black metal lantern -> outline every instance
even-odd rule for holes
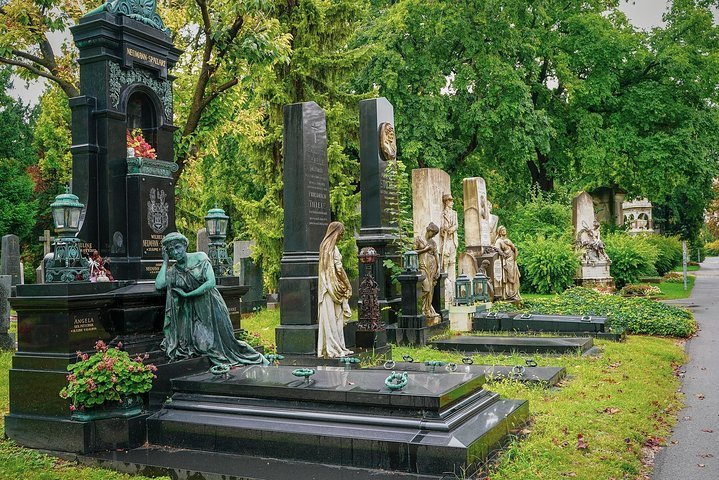
[[[479,270],[473,278],[472,281],[472,287],[473,293],[472,300],[474,304],[479,303],[486,302],[490,301],[490,298],[488,286],[489,278],[485,275],[483,271]]]
[[[51,206],[54,227],[59,236],[53,244],[53,256],[45,261],[45,283],[52,283],[60,282],[64,283],[89,281],[90,277],[89,261],[82,255],[81,240],[75,237],[80,228],[80,217],[84,206],[76,195],[69,192],[69,187],[66,187],[66,193],[57,195]]]
[[[227,249],[224,242],[226,238],[229,218],[226,214],[224,210],[217,207],[209,210],[208,214],[204,217],[206,229],[209,237],[211,241],[208,246],[208,255],[214,272],[216,276],[229,276],[232,272],[232,263],[227,253]]]
[[[411,250],[404,252],[403,257],[403,263],[405,271],[415,272],[419,270],[419,257],[416,251]]]
[[[455,305],[468,305],[471,303],[473,296],[472,287],[472,283],[468,276],[463,272],[456,280],[455,283],[455,297],[454,301]]]

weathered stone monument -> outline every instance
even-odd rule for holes
[[[22,274],[20,256],[20,250],[19,237],[13,234],[9,234],[2,237],[0,256],[0,275],[7,275],[11,276],[11,281],[12,285],[17,285],[22,283]]]
[[[489,265],[486,271],[494,292],[501,298],[503,271],[500,257],[494,245],[497,237],[498,217],[491,212],[492,207],[487,195],[486,182],[482,177],[463,178],[465,243],[465,252],[458,261],[460,273],[464,273],[471,278],[475,275],[483,261],[488,261]]]
[[[648,199],[644,198],[622,203],[623,219],[623,224],[628,228],[627,232],[631,235],[635,235],[643,233],[654,233],[654,229],[652,211],[653,208],[651,203]]]
[[[326,123],[324,111],[314,101],[284,106],[284,250],[281,262],[281,276],[279,280],[280,324],[276,331],[278,353],[289,354],[316,355],[318,327],[318,275],[319,247],[331,219],[330,213]]]
[[[378,255],[376,273],[380,310],[383,322],[387,324],[394,323],[401,299],[398,284],[393,283],[390,269],[383,265],[383,261],[388,259],[399,265],[401,252],[397,251],[396,243],[398,235],[397,219],[393,217],[397,212],[397,193],[388,176],[388,166],[395,166],[397,149],[394,125],[394,112],[392,104],[383,97],[360,101],[360,172],[361,206],[361,227],[357,241],[358,248],[373,247]],[[367,266],[360,263],[360,278],[365,277]]]
[[[13,336],[9,333],[10,319],[10,307],[9,300],[11,293],[11,286],[12,277],[8,275],[0,275],[0,350],[13,349],[15,344]]]
[[[209,253],[209,246],[210,240],[209,236],[205,227],[197,231],[196,238],[196,251],[200,252]]]
[[[575,246],[581,254],[581,262],[576,281],[578,285],[614,290],[614,281],[610,274],[611,261],[605,251],[603,242],[601,240],[599,222],[595,219],[593,199],[587,192],[580,192],[573,200],[573,222],[575,234]]]
[[[239,277],[240,284],[250,287],[248,291],[242,298],[241,309],[241,313],[248,313],[266,307],[267,303],[267,299],[264,295],[264,288],[262,267],[254,262],[252,258],[252,248],[254,245],[254,241],[233,241],[233,269]]]

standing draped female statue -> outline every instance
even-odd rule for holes
[[[328,227],[319,249],[318,286],[318,319],[319,327],[317,352],[319,357],[334,358],[349,355],[355,352],[346,348],[344,338],[344,321],[352,315],[348,302],[352,292],[351,285],[342,264],[342,258],[336,244],[344,232],[344,225],[339,222],[331,222]]]
[[[425,237],[416,236],[414,247],[419,257],[419,268],[425,277],[421,284],[421,293],[422,311],[426,318],[429,325],[436,323],[440,321],[440,316],[435,310],[432,303],[434,288],[440,276],[440,261],[436,245],[434,238],[440,230],[438,226],[431,221],[426,228]]]
[[[236,339],[234,335],[227,307],[216,286],[214,272],[205,252],[187,253],[188,241],[181,233],[174,232],[165,236],[162,241],[163,251],[163,263],[155,281],[156,290],[167,289],[166,297],[165,320],[163,330],[165,336],[161,346],[171,360],[178,360],[205,354],[214,365],[268,364],[267,360],[247,343]],[[177,261],[173,266],[169,265],[169,259]]]
[[[520,289],[520,273],[516,261],[518,252],[516,247],[508,237],[506,227],[500,226],[497,232],[497,238],[494,245],[501,258],[503,272],[502,279],[502,291],[498,292],[503,300],[520,300],[519,287]]]

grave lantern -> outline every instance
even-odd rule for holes
[[[216,276],[227,276],[231,274],[232,262],[230,261],[224,241],[227,235],[227,229],[229,217],[225,213],[223,209],[216,207],[209,211],[205,218],[205,224],[210,240],[208,247],[208,255],[214,272]]]
[[[472,281],[472,288],[473,292],[472,297],[473,303],[479,303],[486,302],[490,301],[488,287],[489,278],[485,275],[483,271],[479,270],[473,278]]]
[[[418,255],[416,251],[410,250],[403,253],[403,263],[405,271],[415,272],[419,270],[419,259]]]
[[[224,242],[227,234],[227,229],[229,217],[225,213],[223,209],[216,207],[208,211],[208,215],[204,218],[208,235],[213,243]]]
[[[51,205],[53,220],[56,232],[63,238],[74,237],[79,229],[79,225],[80,215],[84,206],[79,200],[77,196],[69,192],[69,187],[66,187],[66,192],[56,196],[55,200]]]
[[[454,301],[455,305],[469,305],[473,298],[472,287],[472,283],[468,276],[464,272],[456,279],[455,284],[455,297]]]
[[[59,237],[53,244],[53,256],[45,261],[45,283],[64,282],[89,281],[90,272],[88,259],[82,256],[81,241],[75,236],[79,230],[80,215],[84,207],[77,196],[69,192],[69,187],[66,187],[66,193],[57,195],[51,207],[54,226]]]

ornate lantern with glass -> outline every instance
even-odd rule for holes
[[[228,255],[225,242],[229,218],[226,214],[224,210],[216,206],[208,212],[204,219],[206,228],[210,241],[208,248],[208,255],[214,272],[216,276],[228,276],[232,274],[232,263]]]
[[[45,283],[52,283],[85,282],[90,280],[90,271],[88,259],[82,256],[81,241],[76,236],[80,228],[80,221],[81,213],[84,207],[77,196],[69,192],[69,187],[66,187],[66,193],[57,195],[51,206],[53,222],[58,237],[53,244],[53,257],[46,260],[45,267]]]

